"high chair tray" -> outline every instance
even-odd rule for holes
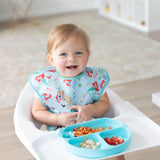
[[[33,141],[32,146],[38,156],[40,160],[59,160],[63,159],[70,160],[78,160],[101,159],[105,160],[112,157],[132,152],[157,146],[160,146],[160,127],[150,119],[128,102],[122,102],[115,105],[115,107],[121,111],[120,114],[109,120],[111,120],[109,125],[104,125],[102,118],[102,125],[101,122],[93,124],[92,128],[99,126],[105,126],[106,129],[109,126],[114,127],[110,130],[104,131],[97,133],[89,134],[86,138],[93,138],[94,140],[98,140],[103,144],[100,148],[102,152],[101,156],[99,156],[98,149],[92,152],[97,152],[96,158],[90,156],[91,154],[90,152],[88,156],[87,153],[82,152],[82,148],[77,147],[83,140],[85,136],[78,137],[74,138],[69,137],[67,138],[62,134],[62,136],[58,136],[57,131],[50,131],[47,135],[41,136]],[[106,143],[103,139],[107,134],[110,136],[114,135],[116,136],[120,136],[127,141],[119,145],[123,146],[122,150],[116,149],[120,147],[118,146],[111,146]],[[113,148],[116,148],[112,152],[103,154],[104,149],[109,150]],[[68,133],[72,126],[67,126],[64,133]],[[89,157],[91,158],[83,158],[85,157]],[[65,140],[63,142],[62,138]],[[85,151],[88,152],[89,150]],[[103,149],[102,148],[103,145]]]
[[[116,120],[109,118],[100,118],[98,119],[97,119],[81,123],[68,126],[67,127],[63,129],[59,129],[59,131],[58,135],[64,139],[65,141],[65,145],[68,151],[72,153],[81,157],[90,158],[99,158],[118,153],[123,151],[129,146],[131,138],[131,132],[129,128],[123,123],[117,120]]]

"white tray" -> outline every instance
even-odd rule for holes
[[[132,105],[128,102],[123,102],[116,104],[115,108],[119,108],[120,113],[117,117],[113,118],[121,121],[127,125],[131,129],[132,135],[130,146],[125,151],[118,154],[105,157],[99,159],[104,159],[119,155],[124,154],[131,152],[149,148],[153,147],[158,146],[160,145],[160,140],[159,142],[160,136],[160,127]],[[43,160],[43,159],[48,160],[61,160],[65,158],[65,159],[72,160],[87,160],[86,158],[82,158],[72,154],[65,149],[63,140],[57,134],[57,132],[53,131],[54,132],[49,132],[49,134],[38,138],[33,141],[32,146],[40,159]]]
[[[153,93],[152,96],[152,102],[159,107],[160,107],[160,92],[156,92],[158,93]]]

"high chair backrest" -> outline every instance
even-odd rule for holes
[[[47,134],[47,132],[39,130],[41,129],[38,128],[40,128],[42,124],[33,119],[31,112],[31,109],[34,96],[34,92],[29,83],[30,82],[27,82],[20,95],[17,102],[14,114],[14,121],[15,131],[17,136],[27,149],[33,154],[36,159],[39,159],[38,156],[32,147],[32,144],[34,140],[42,136]]]
[[[26,122],[25,121],[31,122],[36,126],[34,127],[40,128],[42,124],[41,124],[35,120],[33,118],[31,114],[31,109],[34,96],[34,92],[29,83],[30,82],[27,82],[20,95],[16,105],[14,116],[14,120],[15,128],[22,123]],[[108,115],[108,117],[113,117],[117,115],[118,113],[118,111],[116,110],[114,110],[114,104],[118,103],[119,102],[123,102],[123,101],[118,95],[114,93],[111,89],[107,88],[107,93],[110,100],[111,108],[110,106],[110,110],[104,115]]]
[[[31,114],[31,109],[34,96],[34,92],[31,87],[29,83],[29,81],[25,86],[20,95],[18,101],[16,105],[14,116],[14,123],[16,124],[15,127],[17,127],[17,125],[22,123],[26,121],[28,121],[29,123],[29,121],[34,123],[34,125],[38,128],[40,128],[41,124],[33,119],[32,115]]]

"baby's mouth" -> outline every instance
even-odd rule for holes
[[[72,70],[73,69],[77,69],[78,66],[76,65],[69,65],[71,66],[67,66],[66,68]]]

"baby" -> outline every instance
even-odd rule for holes
[[[56,27],[50,34],[48,39],[47,48],[47,58],[53,68],[42,69],[30,75],[30,83],[36,93],[33,103],[32,108],[32,114],[35,119],[41,123],[46,124],[49,130],[55,130],[60,127],[91,120],[92,117],[100,117],[104,115],[108,110],[110,105],[109,99],[105,90],[108,85],[110,79],[107,71],[101,68],[93,67],[86,67],[87,65],[90,54],[90,41],[86,33],[80,28],[73,24],[63,24]],[[124,159],[123,155],[112,159],[118,160],[122,160]]]

